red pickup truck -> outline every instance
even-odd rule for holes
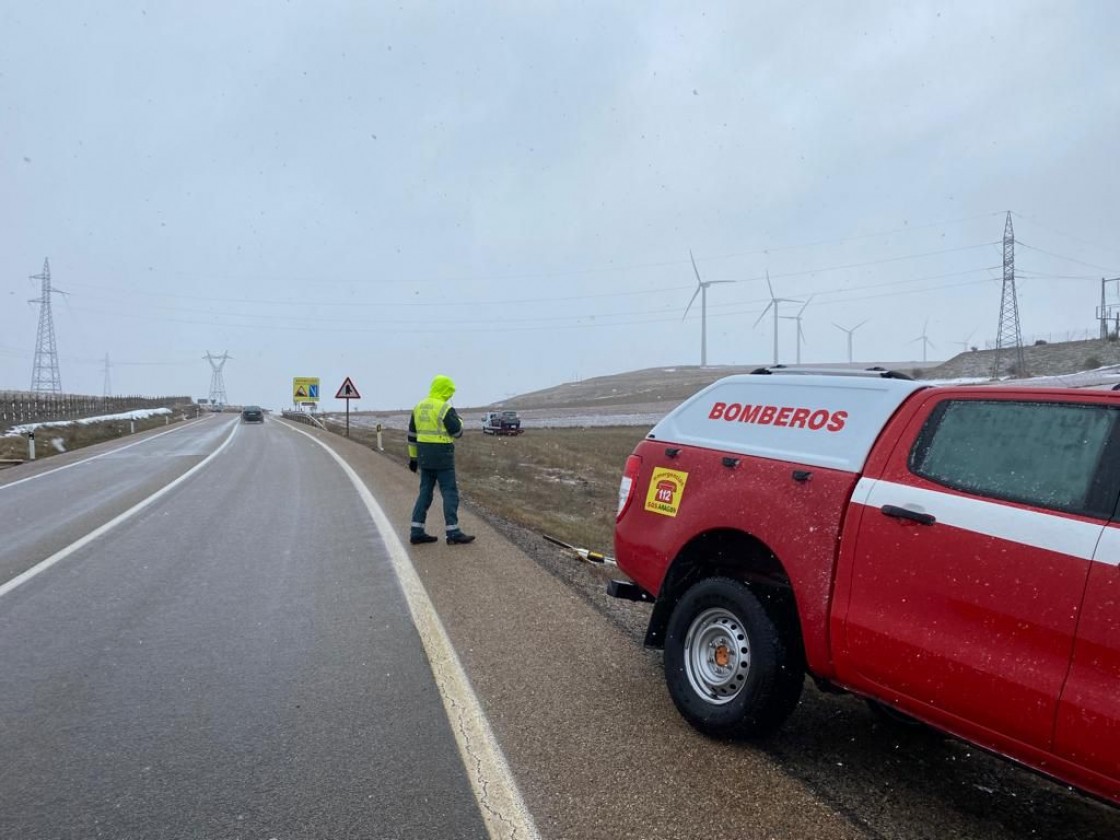
[[[612,595],[654,602],[645,644],[663,649],[668,690],[681,714],[700,731],[716,737],[754,737],[776,729],[797,706],[806,672],[823,688],[849,691],[1111,801],[1120,799],[1120,392],[998,386],[932,386],[887,373],[853,376],[766,371],[721,379],[687,400],[655,426],[628,459],[621,484],[615,539],[617,564],[632,580],[611,582]]]

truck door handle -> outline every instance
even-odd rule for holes
[[[911,510],[906,508],[893,505],[883,505],[880,510],[883,514],[891,517],[905,519],[913,521],[923,525],[931,525],[935,523],[936,519],[933,515]]]

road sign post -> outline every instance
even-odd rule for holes
[[[350,377],[346,377],[336,394],[336,399],[342,399],[346,401],[346,437],[349,438],[349,408],[351,399],[360,399],[360,394],[352,382]]]

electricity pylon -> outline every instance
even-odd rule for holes
[[[223,375],[222,370],[226,361],[232,358],[228,356],[228,352],[224,352],[222,356],[214,356],[208,351],[204,358],[210,362],[212,373],[210,389],[210,404],[224,406],[227,401]]]
[[[110,357],[108,353],[106,353],[104,363],[103,397],[107,398],[112,396],[111,377],[110,370],[111,366],[110,361]]]
[[[1012,373],[1014,377],[1026,377],[1027,373],[1021,334],[1015,282],[1014,261],[1014,235],[1011,212],[1007,211],[1003,241],[1003,282],[999,322],[991,375],[993,379],[998,379],[1002,373],[1001,362],[1005,349],[1015,354]]]
[[[60,291],[51,287],[49,260],[45,258],[42,274],[29,276],[42,281],[40,297],[28,302],[41,304],[31,386],[31,392],[61,393],[61,385],[55,334],[51,304],[51,295]]]

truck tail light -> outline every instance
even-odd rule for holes
[[[620,520],[628,507],[633,496],[635,483],[641,466],[642,460],[640,456],[631,454],[627,459],[620,484],[618,496],[618,507],[616,517],[616,521]]]

